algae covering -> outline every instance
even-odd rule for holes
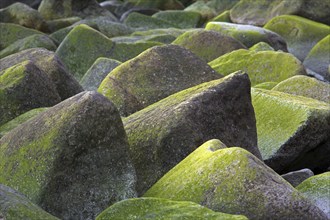
[[[244,215],[250,219],[324,219],[324,213],[306,199],[288,183],[256,157],[244,149],[236,147],[226,148],[218,147],[214,147],[214,139],[210,142],[206,142],[177,165],[166,174],[143,195],[146,197],[157,197],[180,201],[191,201],[202,205],[215,211],[227,213]]]
[[[165,28],[169,28],[173,27],[180,28],[175,24],[171,23],[165,20],[159,19],[155,17],[152,17],[135,12],[133,12],[128,15],[128,17],[124,20],[124,24],[128,26],[129,27],[144,30],[152,29]]]
[[[97,216],[96,220],[107,220],[111,219],[122,220],[148,219],[167,220],[169,219],[174,220],[184,219],[205,220],[247,220],[246,216],[236,215],[232,215],[213,211],[195,203],[186,201],[174,201],[166,199],[160,198],[135,198],[122,201],[115,204],[110,207]]]

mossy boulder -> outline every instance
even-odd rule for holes
[[[10,55],[0,60],[1,65],[0,66],[0,71],[1,71],[24,61],[29,60],[33,62],[38,68],[48,75],[55,85],[56,89],[62,100],[66,99],[84,90],[82,88],[79,84],[64,66],[63,62],[62,62],[54,52],[41,48],[31,48],[33,49],[28,49],[15,54]]]
[[[23,195],[11,188],[4,185],[0,184],[0,218],[7,220],[19,220],[17,219],[32,220],[40,219],[47,220],[60,220],[43,210],[39,207],[33,203],[27,198]]]
[[[226,36],[214,31],[209,31],[201,29],[202,30],[196,30],[188,31],[178,37],[172,44],[179,45],[189,50],[202,59],[207,62],[209,62],[225,54],[235,50],[247,48],[244,45],[232,37]]]
[[[7,69],[0,71],[0,125],[1,125],[30,110],[36,108],[53,106],[61,101],[60,97],[53,83],[46,74],[30,61],[25,61]]]
[[[294,76],[290,78],[281,82],[275,86],[272,90],[277,91],[283,92],[291,94],[296,95],[307,97],[319,100],[320,101],[326,102],[330,105],[330,84],[317,80],[317,79],[306,76]]]
[[[55,32],[61,29],[72,25],[76,23],[82,19],[79,17],[69,17],[67,18],[61,18],[48,21],[46,21],[48,28],[50,32],[51,33]]]
[[[249,48],[249,50],[254,51],[274,51],[274,48],[273,48],[268,44],[264,42],[260,42],[256,44]]]
[[[199,146],[206,141],[215,138],[219,139],[228,146],[240,146],[247,149],[256,155],[261,158],[257,146],[257,142],[254,112],[251,104],[250,95],[250,83],[247,74],[239,73],[235,73],[224,78],[201,84],[191,88],[172,95],[150,106],[123,119],[125,129],[127,134],[130,147],[131,156],[137,172],[137,191],[141,195],[166,173]]]
[[[306,168],[297,171],[293,171],[282,175],[281,176],[294,187],[298,186],[302,182],[310,177],[314,176],[313,170],[312,172],[311,170]]]
[[[155,8],[163,10],[181,10],[185,7],[181,4],[181,2],[177,0],[166,0],[168,1],[160,0],[147,1],[143,0],[126,0],[124,1],[132,4],[137,7],[150,8]]]
[[[44,48],[51,51],[55,51],[57,47],[53,41],[52,39],[51,39],[46,35],[39,34],[35,34],[19,40],[13,43],[4,49],[0,51],[0,59],[4,57],[21,51],[26,49],[33,48]]]
[[[111,38],[111,40],[117,43],[153,43],[151,42],[162,44],[169,44],[173,42],[173,41],[177,38],[169,34],[152,34],[154,35],[138,36],[122,36]]]
[[[86,73],[80,82],[83,87],[85,90],[96,91],[103,80],[112,70],[121,64],[119,61],[112,59],[101,57],[102,58],[98,58]]]
[[[296,56],[299,60],[303,61],[306,57],[310,51],[317,43],[319,41],[325,37],[330,34],[330,26],[313,21],[312,21],[302,17],[291,15],[282,15],[274,18],[269,21],[264,27],[264,28],[269,30],[275,32],[283,37],[287,43],[288,49],[289,52]]]
[[[309,199],[317,206],[326,214],[328,219],[330,218],[330,208],[329,203],[330,197],[329,193],[330,183],[330,172],[325,172],[325,173],[314,176],[311,177],[306,180],[297,186],[296,189],[306,197]]]
[[[330,105],[324,102],[300,96],[296,96],[281,92],[258,89],[252,89],[252,101],[254,108],[257,122],[258,144],[259,149],[266,164],[276,171],[282,174],[304,168],[308,168],[315,171],[325,170],[330,164],[328,159],[330,156],[330,133],[328,132],[330,128]]]
[[[330,67],[329,69],[330,63],[330,58],[329,60],[330,52],[330,35],[328,35],[328,36],[319,41],[311,50],[308,54],[303,63],[304,66],[314,71],[324,77],[324,79],[330,82]]]
[[[148,197],[156,197],[169,199],[179,201],[191,201],[199,204],[218,212],[244,215],[250,219],[324,219],[324,213],[306,199],[288,183],[260,160],[249,152],[244,149],[237,147],[225,148],[220,144],[213,144],[214,139],[202,145],[167,173],[142,196]]]
[[[160,29],[143,30],[138,30],[132,33],[131,36],[146,36],[155,35],[166,34],[171,35],[175,37],[177,37],[184,33],[188,30],[191,30],[189,29],[168,28],[158,28]]]
[[[195,28],[199,26],[201,22],[201,14],[197,12],[187,11],[170,10],[166,11],[162,11],[155,13],[152,17],[167,21],[168,22],[174,24],[180,28]]]
[[[128,146],[127,139],[120,116],[115,106],[103,96],[95,92],[84,92],[74,96],[47,110],[8,133],[0,139],[0,182],[9,186],[23,193],[32,201],[50,213],[62,219],[95,219],[96,215],[115,202],[135,196],[135,172],[128,154]]]
[[[174,201],[162,198],[134,198],[119,202],[113,205],[107,209],[97,216],[96,220],[107,220],[111,219],[122,220],[149,219],[165,220],[172,219],[183,219],[206,220],[204,219],[213,220],[247,220],[247,218],[243,216],[237,215],[232,215],[213,211],[198,204],[192,202],[186,201]]]
[[[280,82],[293,76],[298,75],[306,75],[306,72],[301,62],[296,58],[292,55],[288,53],[275,51],[251,51],[243,49],[240,49],[224,55],[208,63],[212,68],[223,75],[227,75],[235,71],[241,70],[247,72],[250,78],[252,86],[265,82]]]
[[[279,82],[266,82],[258,84],[252,87],[255,87],[253,88],[265,89],[270,90],[275,87],[278,83]]]
[[[225,22],[232,23],[230,16],[230,12],[231,11],[227,10],[225,11],[214,18],[213,17],[212,21],[219,22]]]
[[[242,43],[247,47],[251,47],[257,43],[264,42],[268,44],[276,50],[287,51],[287,46],[285,40],[279,35],[274,32],[267,30],[263,28],[250,25],[242,25],[223,22],[208,22],[205,28],[207,30],[211,30],[219,32],[221,34],[229,36],[234,38]]]
[[[104,79],[99,88],[98,91],[114,102],[122,115],[126,116],[135,112],[172,94],[207,81],[210,81],[221,77],[204,62],[192,53],[182,47],[174,45],[167,45],[154,47],[145,51],[138,56],[124,63],[116,68]]]
[[[160,19],[146,15],[141,14],[136,12],[133,12],[128,15],[128,17],[124,20],[124,24],[132,28],[135,28],[143,30],[153,29],[164,28],[169,28],[174,27],[178,28],[178,26],[169,22],[165,20]]]

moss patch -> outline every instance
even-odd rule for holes
[[[249,48],[249,50],[254,51],[274,51],[274,48],[273,48],[268,44],[264,42],[260,42],[256,44]]]
[[[165,20],[160,19],[153,17],[145,15],[135,12],[132,13],[131,12],[125,20],[124,19],[124,24],[132,28],[135,28],[144,30],[162,28],[166,28],[177,27],[178,29],[178,26],[169,22]]]
[[[199,26],[201,19],[201,17],[200,13],[196,12],[188,11],[176,11],[172,10],[174,11],[161,11],[151,16],[168,22],[180,28],[195,28]]]

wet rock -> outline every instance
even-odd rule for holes
[[[290,172],[286,174],[282,175],[282,177],[294,187],[298,186],[301,183],[305,180],[312,176],[314,176],[314,173],[309,169],[303,169],[301,170]]]
[[[155,13],[152,17],[167,21],[167,22],[171,23],[180,28],[194,28],[198,27],[201,21],[201,17],[200,13],[196,12],[188,11],[178,11],[172,10],[174,11],[162,11]]]

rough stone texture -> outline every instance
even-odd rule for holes
[[[310,69],[314,71],[324,77],[324,79],[330,82],[330,67],[329,69],[330,63],[330,35],[328,35],[328,36],[319,41],[311,50],[308,54],[303,63],[305,67]]]
[[[128,143],[120,116],[115,106],[103,96],[94,92],[85,92],[76,95],[47,110],[13,130],[0,139],[0,182],[5,184],[23,193],[33,202],[52,214],[62,219],[95,219],[96,215],[115,202],[135,196],[135,172],[128,154]]]
[[[56,89],[62,100],[70,97],[84,90],[82,88],[79,84],[74,78],[67,70],[64,66],[63,62],[57,57],[55,53],[42,48],[34,48],[32,49],[28,49],[1,59],[0,71],[1,71],[24,61],[29,60],[33,62],[37,67],[48,75],[55,85]]]
[[[231,11],[227,10],[225,11],[214,18],[213,17],[212,21],[221,22],[225,22],[232,23],[230,16],[230,12]]]
[[[178,11],[173,10],[171,11],[162,11],[155,13],[152,17],[167,21],[168,22],[174,24],[180,28],[194,28],[198,27],[201,21],[201,14],[197,12],[187,11]]]
[[[259,149],[266,164],[279,173],[284,173],[301,169],[306,168],[319,172],[326,169],[330,164],[329,158],[330,156],[330,125],[330,105],[320,101],[300,96],[291,95],[286,93],[259,89],[252,89],[252,101],[254,108],[257,122],[258,144]]]
[[[30,61],[25,61],[7,69],[0,71],[0,125],[1,125],[30,110],[35,108],[52,106],[58,103],[61,99],[53,83],[46,74]]]
[[[240,146],[247,149],[256,155],[261,159],[257,144],[256,129],[255,124],[254,111],[251,104],[250,95],[250,83],[247,74],[235,73],[227,77],[198,85],[170,96],[128,117],[123,119],[125,129],[129,140],[131,156],[137,172],[137,191],[141,195],[167,172],[199,146],[206,141],[215,138],[219,139],[228,146]]]
[[[150,1],[140,0],[125,0],[125,2],[128,2],[132,4],[137,7],[150,8],[156,8],[162,10],[182,10],[184,7],[179,0],[165,0],[167,1],[161,0],[154,0]]]
[[[61,18],[53,20],[47,21],[46,21],[48,28],[50,32],[51,33],[55,32],[61,29],[65,28],[74,24],[82,20],[81,19],[80,17],[69,17],[67,18]]]
[[[280,82],[293,76],[298,75],[306,75],[306,72],[301,62],[291,54],[282,52],[274,51],[252,51],[248,50],[240,49],[224,55],[208,63],[215,71],[224,75],[227,75],[235,71],[242,70],[248,73],[252,86],[265,82]]]
[[[192,53],[182,47],[174,45],[167,45],[152,48],[144,52],[135,58],[124,63],[115,69],[104,79],[99,88],[98,91],[114,102],[122,115],[126,116],[135,112],[172,94],[207,81],[210,81],[221,77],[204,62]]]
[[[254,86],[253,87],[253,88],[257,88],[270,90],[278,84],[278,82],[265,82],[263,83],[258,84]]]
[[[149,197],[157,197],[170,199],[178,201],[190,201],[195,202],[213,210],[230,214],[239,214],[244,215],[250,219],[272,219],[276,220],[285,219],[325,219],[324,213],[303,196],[281,177],[252,154],[242,148],[236,147],[223,149],[222,147],[210,146],[209,142],[206,142],[182,161],[175,167],[166,174],[154,185],[150,188],[144,196]]]
[[[249,50],[256,51],[274,51],[274,48],[273,48],[268,44],[264,42],[260,42],[256,44],[249,48]]]
[[[59,219],[46,212],[36,205],[23,195],[11,188],[4,185],[0,184],[0,218],[4,218],[6,220],[19,220],[17,219],[32,220],[40,219],[47,220],[59,220]]]
[[[282,177],[294,187],[298,186],[301,183],[305,180],[314,175],[314,173],[309,169],[303,169],[301,170],[290,172],[286,174],[282,175]]]
[[[282,15],[274,18],[269,21],[264,27],[264,28],[275,32],[283,37],[287,43],[288,49],[289,52],[296,56],[299,60],[303,61],[310,51],[317,43],[319,41],[325,37],[330,34],[330,27],[327,25],[312,21],[305,18],[300,17],[291,15]]]
[[[209,22],[204,29],[216,31],[220,33],[234,38],[242,43],[247,47],[251,47],[257,43],[264,42],[268,44],[276,50],[287,51],[287,46],[285,40],[279,35],[274,32],[267,30],[263,28],[250,25],[242,25],[223,22]]]
[[[309,199],[317,206],[326,214],[328,219],[330,219],[330,197],[329,193],[330,185],[330,172],[325,172],[327,173],[320,174],[309,178],[296,187],[296,189],[306,197]]]
[[[283,92],[291,94],[296,95],[307,97],[319,100],[327,103],[330,104],[330,84],[318,80],[307,76],[294,76],[290,78],[281,82],[275,86],[272,90],[277,91]]]
[[[132,28],[138,28],[144,30],[162,28],[170,28],[174,27],[178,28],[178,26],[164,20],[149,16],[137,13],[138,12],[132,12],[134,13],[130,13],[126,19],[124,20],[124,24]]]
[[[17,0],[19,1],[15,0],[4,0],[0,1],[0,8],[4,8],[11,5],[12,4],[18,2],[18,1],[28,5],[33,8],[37,8],[41,1],[42,0]]]
[[[133,198],[135,199],[130,199],[119,202],[113,205],[101,213],[95,220],[107,220],[111,219],[122,220],[149,219],[165,220],[172,219],[190,219],[201,220],[205,219],[212,220],[247,220],[247,218],[243,216],[239,215],[232,215],[223,213],[215,212],[209,209],[195,203],[186,201],[174,201],[166,199],[160,198]]]
[[[156,42],[162,44],[169,44],[173,42],[176,38],[170,34],[151,34],[153,35],[137,36],[122,36],[111,38],[111,40],[117,43],[149,43]]]
[[[245,46],[235,39],[231,37],[223,35],[219,33],[214,31],[200,30],[191,30],[193,31],[188,31],[178,37],[172,44],[179,45],[189,50],[202,59],[207,62],[209,62],[225,54],[235,50],[247,48]]]

